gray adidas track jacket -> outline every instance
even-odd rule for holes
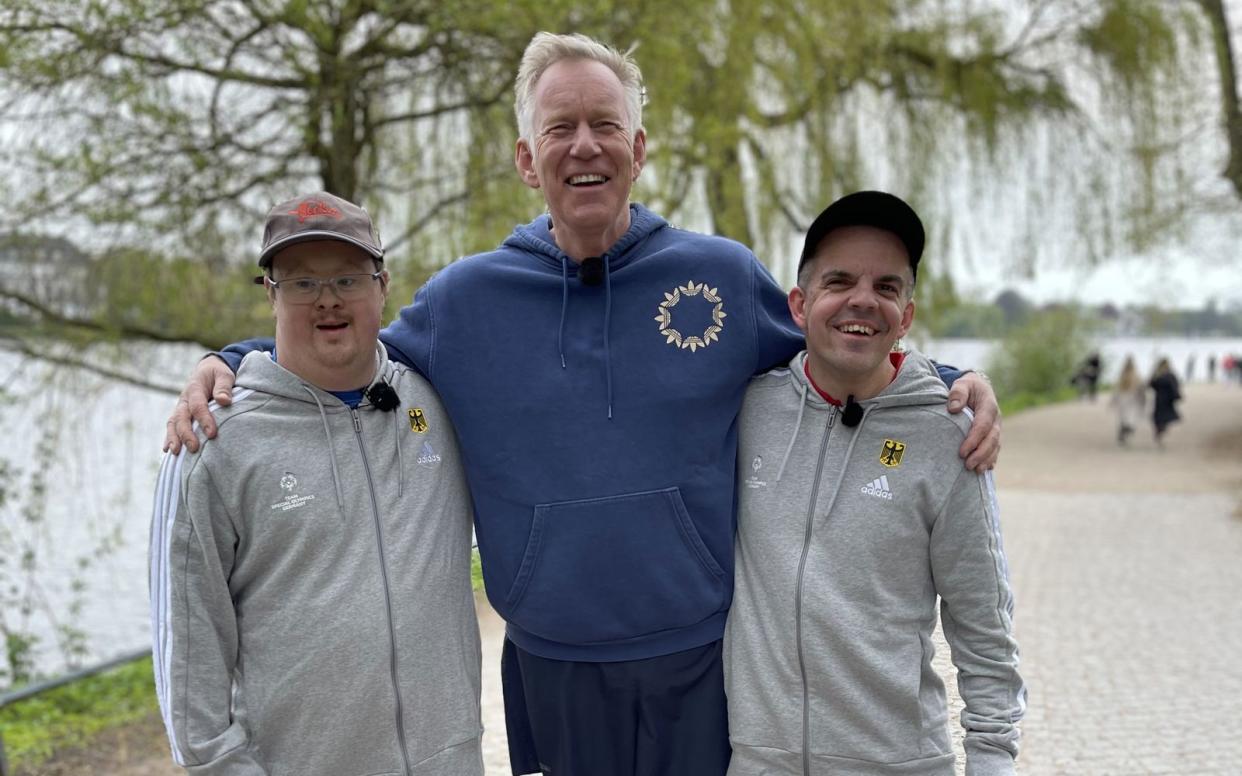
[[[197,452],[165,457],[159,477],[151,535],[150,586],[157,693],[175,760],[194,774],[217,776],[481,776],[480,646],[470,578],[471,508],[453,430],[435,392],[419,375],[389,360],[377,349],[377,374],[401,396],[397,410],[382,413],[366,400],[355,410],[285,370],[260,351],[247,356],[238,373],[233,405],[213,408],[220,432]]]
[[[726,630],[724,663],[733,759],[729,776],[793,774],[953,776],[944,684],[931,666],[937,601],[966,707],[962,715],[968,776],[1012,775],[1025,699],[1012,627],[1013,608],[991,477],[967,471],[957,453],[970,421],[946,412],[947,391],[927,358],[910,351],[894,381],[878,397],[861,402],[866,412],[856,428],[843,426],[839,412],[808,385],[800,353],[788,367],[752,379],[740,417],[739,508],[734,598]]]

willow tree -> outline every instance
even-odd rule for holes
[[[414,255],[430,267],[491,244],[539,207],[538,194],[524,190],[513,171],[512,78],[524,43],[539,29],[584,31],[624,48],[634,46],[652,97],[646,115],[652,161],[637,194],[668,215],[741,240],[772,257],[830,197],[852,186],[887,183],[928,202],[945,190],[949,159],[965,154],[1000,167],[1024,156],[1031,126],[1065,127],[1078,136],[1086,116],[1127,120],[1127,145],[1142,145],[1144,124],[1190,53],[1204,50],[1203,17],[1158,0],[1039,0],[965,3],[931,0],[683,0],[674,12],[653,0],[515,0],[504,4],[481,0],[3,0],[0,4],[0,84],[8,97],[1,136],[9,191],[0,225],[79,219],[84,226],[113,226],[119,239],[147,242],[200,260],[248,254],[229,239],[241,235],[248,246],[266,203],[314,185],[372,205],[395,256]],[[1082,174],[1067,195],[1091,199],[1098,179]],[[1127,86],[1124,106],[1092,95],[1118,83]]]

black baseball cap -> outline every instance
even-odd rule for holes
[[[851,226],[868,226],[891,232],[901,240],[907,250],[912,275],[917,276],[917,266],[924,248],[925,234],[922,223],[915,211],[902,199],[889,193],[878,191],[858,191],[839,198],[820,213],[812,223],[807,233],[798,267],[799,274],[807,261],[812,258],[825,237],[835,229]]]

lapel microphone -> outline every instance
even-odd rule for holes
[[[601,256],[592,256],[584,259],[581,263],[579,269],[578,276],[583,285],[588,286],[598,286],[603,282],[604,276],[604,262]]]
[[[365,395],[379,411],[391,411],[396,409],[400,403],[400,399],[396,391],[384,381],[379,381],[372,385],[365,391]]]
[[[847,427],[856,427],[861,421],[864,411],[861,405],[854,401],[854,395],[850,393],[842,411],[842,423]]]

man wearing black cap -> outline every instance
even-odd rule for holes
[[[816,219],[807,236],[796,287],[788,294],[792,317],[806,335],[807,348],[789,366],[752,379],[739,420],[739,506],[734,599],[725,634],[725,666],[733,776],[824,773],[953,776],[944,686],[931,664],[937,599],[964,702],[966,772],[972,776],[1012,775],[1025,696],[1012,629],[1012,603],[991,475],[971,472],[956,454],[969,422],[945,411],[946,390],[929,360],[913,350],[893,352],[894,343],[909,330],[914,314],[913,290],[925,235],[915,211],[897,197],[881,192],[857,192],[835,202]]]
[[[389,360],[377,338],[387,286],[382,245],[364,209],[319,191],[279,204],[269,212],[259,264],[276,323],[276,348],[251,352],[241,363],[231,406],[211,408],[219,433],[194,452],[166,456],[160,473],[151,533],[150,574],[154,669],[158,696],[174,760],[199,776],[398,774],[482,776],[479,639],[470,580],[470,502],[453,429],[436,393],[420,375]]]

